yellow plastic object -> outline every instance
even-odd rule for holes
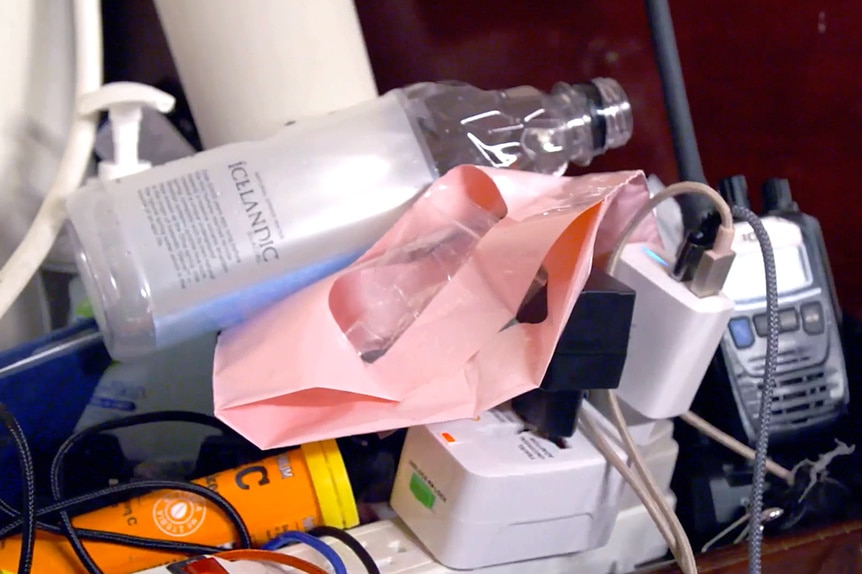
[[[311,476],[324,524],[339,528],[350,528],[359,525],[359,515],[346,469],[335,439],[304,444],[301,448]]]

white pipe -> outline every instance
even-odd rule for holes
[[[266,137],[289,121],[342,109],[375,97],[377,92],[353,0],[155,0],[155,4],[197,126],[206,148],[228,143]]]
[[[78,188],[82,180],[93,149],[98,115],[81,116],[76,112],[57,174],[31,226],[20,244],[0,271],[0,318],[6,313],[37,271],[53,245],[66,219],[65,201],[69,194]],[[76,67],[75,95],[76,99],[85,93],[99,88],[102,83],[102,32],[100,0],[75,0],[73,9],[75,35]]]

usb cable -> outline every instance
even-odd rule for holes
[[[644,504],[668,544],[669,548],[685,574],[696,574],[697,567],[690,541],[673,509],[669,506],[634,443],[615,393],[611,391],[605,391],[612,421],[619,435],[634,472],[623,473],[614,459],[615,453],[609,454],[595,422],[587,419],[584,426],[588,436],[609,461],[622,475]],[[704,196],[715,204],[720,220],[712,247],[704,251],[698,259],[703,268],[694,270],[689,288],[703,296],[720,291],[733,259],[732,243],[734,234],[733,217],[730,208],[717,192],[707,185],[694,182],[682,182],[669,186],[654,196],[638,210],[620,234],[606,265],[606,271],[613,276],[623,251],[633,233],[645,218],[650,215],[658,204],[675,196],[694,193]],[[721,268],[725,269],[722,277]]]
[[[763,533],[763,500],[768,449],[768,444],[772,410],[772,398],[776,382],[776,377],[779,341],[779,322],[777,276],[774,254],[768,234],[760,219],[749,209],[739,206],[734,206],[733,213],[750,224],[759,243],[764,263],[766,282],[766,311],[768,327],[763,386],[759,410],[760,427],[757,434],[755,453],[753,480],[750,508],[749,569],[752,574],[760,574]]]
[[[760,409],[761,425],[754,457],[755,465],[751,507],[749,555],[751,572],[759,574],[762,539],[762,518],[763,494],[767,469],[787,480],[790,473],[767,459],[768,437],[771,414],[771,398],[775,383],[778,336],[778,315],[776,274],[772,247],[765,229],[756,215],[746,208],[731,208],[715,190],[704,184],[693,182],[681,182],[668,187],[651,198],[634,216],[620,235],[607,264],[608,273],[613,275],[628,240],[639,225],[662,201],[683,194],[692,193],[707,197],[715,206],[719,222],[715,227],[715,216],[709,216],[702,221],[706,229],[688,235],[681,251],[687,248],[691,256],[673,271],[676,278],[685,280],[688,287],[698,298],[719,294],[729,272],[734,256],[732,245],[734,235],[733,214],[744,219],[751,225],[760,244],[766,269],[768,334],[764,387]],[[614,392],[606,391],[611,417],[635,472],[626,467],[624,472],[620,467],[625,465],[608,446],[595,422],[587,418],[583,425],[587,435],[630,485],[647,508],[681,568],[687,574],[696,574],[697,568],[692,547],[673,509],[668,505],[635,445]]]
[[[702,297],[716,294],[721,290],[734,256],[732,249],[734,234],[734,222],[730,207],[716,191],[707,185],[695,182],[681,182],[669,186],[655,195],[637,211],[618,237],[615,247],[607,262],[606,269],[610,276],[614,274],[623,250],[634,232],[646,217],[651,214],[657,205],[670,198],[685,194],[696,194],[704,196],[714,203],[720,219],[720,224],[715,231],[715,237],[712,247],[704,251],[694,272],[690,285],[691,291]]]

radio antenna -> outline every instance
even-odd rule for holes
[[[681,67],[671,13],[667,0],[646,0],[646,7],[656,62],[662,86],[667,117],[670,127],[679,180],[707,183],[702,165]],[[711,202],[691,193],[677,197],[681,209],[685,230],[695,229],[706,214],[712,210]]]

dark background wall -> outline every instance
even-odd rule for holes
[[[808,2],[726,0],[707,2],[672,0],[671,4],[692,112],[707,176],[713,184],[722,176],[744,173],[753,188],[772,175],[789,178],[801,207],[821,219],[842,303],[853,314],[862,318],[862,246],[857,230],[862,229],[862,203],[855,188],[857,151],[862,125],[862,3],[843,0]],[[546,88],[561,80],[574,82],[605,74],[621,81],[633,103],[636,133],[628,146],[596,160],[591,170],[639,168],[672,182],[676,172],[643,3],[631,0],[355,0],[380,91],[421,80],[458,79],[488,88],[528,84]],[[150,0],[105,1],[108,80],[129,79],[152,83],[177,77]]]

